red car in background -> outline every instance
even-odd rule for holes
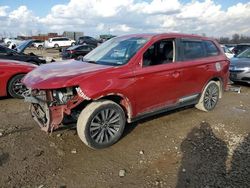
[[[15,98],[23,98],[22,94],[25,90],[26,92],[26,88],[21,82],[21,80],[25,75],[26,74],[32,70],[37,67],[37,66],[30,63],[21,62],[21,61],[8,60],[0,59],[0,97],[9,95]]]

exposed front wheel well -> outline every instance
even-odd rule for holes
[[[76,111],[80,111],[84,109],[87,105],[95,101],[102,100],[109,100],[114,102],[119,105],[123,109],[126,116],[126,119],[130,119],[131,117],[131,107],[129,101],[123,97],[119,95],[109,95],[105,96],[98,98],[94,100],[85,100],[80,104],[76,107],[73,109]]]

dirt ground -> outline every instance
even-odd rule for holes
[[[0,98],[0,187],[50,188],[51,187],[62,188],[123,187],[176,187],[180,188],[185,187],[196,188],[207,187],[250,187],[250,86],[243,86],[241,93],[226,92],[213,111],[206,113],[193,108],[187,108],[153,117],[137,123],[127,125],[123,138],[116,144],[109,148],[101,150],[93,150],[85,146],[78,137],[74,128],[58,130],[49,135],[41,131],[29,114],[28,105],[24,101],[10,98]]]

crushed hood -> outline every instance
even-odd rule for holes
[[[31,45],[33,42],[33,40],[27,40],[22,42],[14,49],[19,53],[23,53],[26,48],[30,46],[31,46]]]

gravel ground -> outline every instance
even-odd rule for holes
[[[62,129],[49,134],[43,133],[32,119],[28,111],[28,105],[21,100],[6,98],[0,98],[0,187],[24,187],[55,188],[106,187],[180,187],[200,188],[205,187],[250,187],[250,101],[250,86],[242,86],[242,93],[226,92],[213,111],[206,113],[193,108],[187,108],[156,116],[127,126],[123,138],[116,144],[109,148],[101,150],[93,150],[85,146],[78,137],[74,128],[68,129]]]

